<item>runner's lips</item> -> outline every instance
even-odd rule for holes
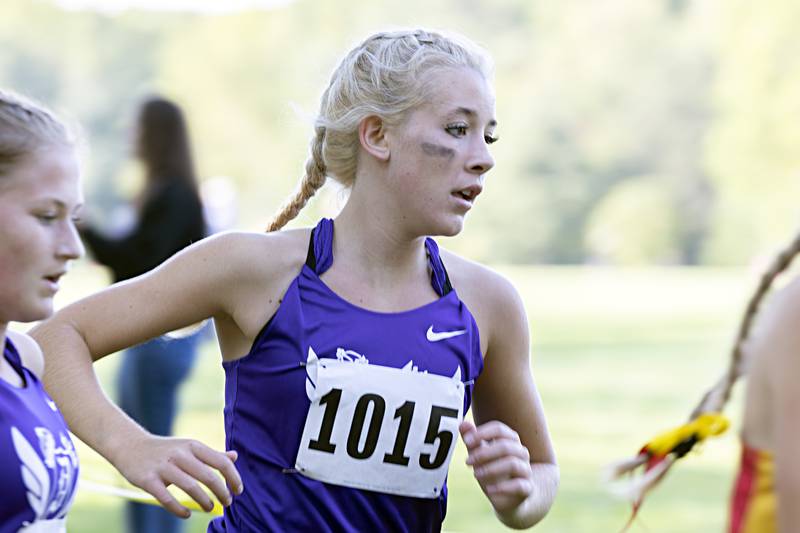
[[[472,185],[462,189],[456,190],[452,194],[470,202],[473,202],[478,195],[482,192],[482,185]]]
[[[53,274],[45,275],[44,278],[45,279],[49,281],[54,283],[58,283],[59,279],[65,274],[66,274],[66,271],[60,271],[60,272]]]

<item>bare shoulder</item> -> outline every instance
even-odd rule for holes
[[[784,340],[794,339],[800,342],[800,330],[794,326],[800,321],[800,278],[794,278],[785,286],[768,297],[767,301],[763,306],[763,310],[757,319],[755,332],[759,338],[772,338]]]
[[[7,335],[16,348],[20,356],[23,365],[41,379],[44,372],[44,359],[41,349],[34,339],[27,335],[19,332],[7,331]]]
[[[310,228],[297,229],[267,233],[241,232],[228,232],[217,234],[198,243],[198,248],[202,249],[202,253],[198,253],[198,260],[214,258],[214,263],[226,269],[232,269],[238,278],[243,275],[253,274],[263,279],[263,274],[272,275],[301,265],[305,259]]]
[[[491,308],[498,306],[502,307],[511,304],[522,303],[518,292],[510,280],[496,271],[486,266],[442,249],[442,259],[446,266],[451,283],[462,297],[476,300],[476,305],[483,307],[487,306]]]
[[[228,360],[247,354],[255,337],[267,321],[276,311],[285,292],[300,271],[305,261],[311,228],[265,233],[228,233],[213,237],[206,252],[207,261],[226,271],[218,281],[216,289],[225,292],[224,313],[215,315],[217,331],[224,358]]]
[[[451,284],[472,313],[478,325],[481,336],[482,351],[485,355],[493,340],[508,335],[519,337],[521,342],[527,343],[527,319],[522,300],[516,288],[505,276],[486,266],[459,256],[446,250],[442,250],[442,259],[447,269]]]
[[[784,287],[774,293],[768,300],[756,321],[751,338],[746,344],[751,375],[763,374],[773,378],[785,376],[789,368],[800,370],[800,358],[795,357],[800,347],[800,328],[796,328],[800,320],[800,278],[794,278]]]
[[[793,321],[800,319],[800,277],[795,277],[785,286],[776,292],[772,300],[774,301],[773,306],[782,319],[787,319]]]

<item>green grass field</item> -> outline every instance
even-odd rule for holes
[[[608,462],[635,452],[651,435],[683,422],[702,392],[722,372],[735,327],[754,278],[743,270],[677,269],[624,270],[596,268],[529,268],[500,268],[516,283],[526,303],[533,337],[532,368],[543,399],[561,470],[561,486],[555,506],[536,530],[546,533],[618,532],[628,518],[629,506],[609,495],[601,483],[601,469]],[[738,390],[730,409],[735,429],[685,459],[649,498],[631,532],[676,533],[723,532],[727,501],[737,459],[736,427],[742,390]],[[197,438],[220,448],[222,444],[223,376],[216,347],[207,343],[191,380],[182,391],[183,408],[176,433]],[[450,471],[450,503],[445,530],[456,532],[504,531],[464,464],[464,448],[459,446]],[[70,531],[103,533],[122,530],[120,499],[81,491],[69,519]],[[98,269],[82,263],[68,279],[59,304],[102,286],[105,280]],[[119,479],[108,465],[82,445],[82,476],[94,481],[113,482]],[[114,356],[96,366],[113,395]],[[208,516],[196,513],[187,529],[192,532],[204,531]]]

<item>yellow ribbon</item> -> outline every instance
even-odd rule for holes
[[[729,422],[727,418],[720,413],[705,413],[688,423],[660,434],[645,445],[646,450],[655,455],[660,456],[666,455],[674,450],[676,446],[689,439],[693,436],[700,442],[711,436],[717,436],[726,431],[729,426]]]
[[[152,495],[142,491],[114,486],[81,479],[79,481],[79,489],[85,490],[97,493],[115,496],[128,500],[149,505],[162,506]],[[223,507],[218,501],[212,498],[214,506],[211,511],[206,511],[196,502],[189,498],[179,498],[178,500],[181,505],[193,511],[205,512],[220,517],[223,513]]]

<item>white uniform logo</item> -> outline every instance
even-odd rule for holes
[[[437,332],[433,331],[433,325],[431,325],[426,332],[426,337],[428,341],[432,342],[436,342],[447,339],[459,336],[465,334],[466,330],[447,331]]]
[[[36,427],[35,431],[38,438],[41,455],[35,451],[33,446],[16,427],[11,426],[12,441],[19,460],[22,479],[27,492],[27,500],[34,514],[33,522],[24,524],[20,532],[31,533],[60,533],[65,531],[65,517],[74,496],[74,488],[78,462],[77,455],[71,442],[65,434],[60,434],[58,444],[50,431],[43,427]],[[50,487],[51,474],[55,470],[56,487]]]
[[[337,350],[337,359],[319,358],[309,346],[307,365],[306,391],[311,402],[296,460],[295,468],[302,474],[328,483],[412,497],[437,498],[441,492],[463,414],[464,385],[461,381],[461,369],[457,368],[452,378],[417,371],[411,360],[403,369],[368,364],[367,358],[349,350]]]

